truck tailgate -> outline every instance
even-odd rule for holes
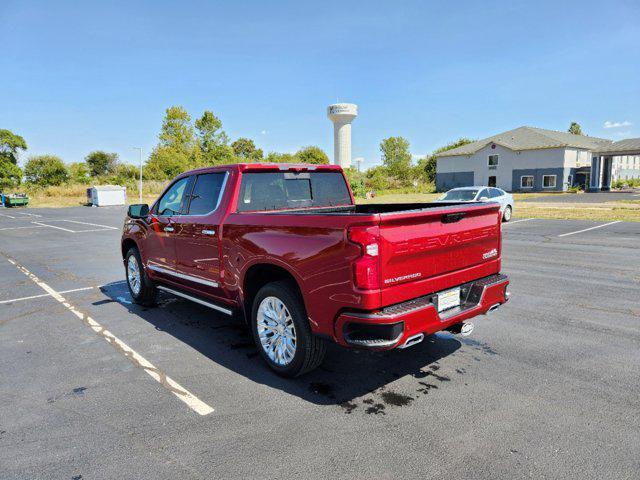
[[[380,263],[383,304],[423,295],[499,271],[501,240],[499,206],[495,204],[445,206],[410,212],[380,214]]]

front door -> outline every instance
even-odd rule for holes
[[[175,278],[171,275],[175,268],[175,223],[174,218],[182,212],[184,206],[185,194],[188,190],[189,178],[185,176],[172,184],[154,206],[149,216],[147,239],[144,244],[143,259],[152,276],[172,281]]]
[[[496,176],[489,176],[488,179],[488,186],[491,187],[496,187]]]
[[[193,187],[185,214],[174,218],[176,234],[175,239],[176,256],[177,260],[176,270],[180,275],[182,285],[188,289],[219,298],[224,298],[224,291],[221,285],[220,233],[219,229],[223,213],[219,205],[223,193],[227,172],[213,172],[196,175]]]

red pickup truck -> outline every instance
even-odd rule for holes
[[[238,315],[247,322],[261,356],[279,375],[297,376],[321,364],[328,339],[345,346],[379,349],[405,348],[420,342],[426,335],[445,330],[463,334],[473,327],[463,321],[494,310],[509,299],[508,278],[500,273],[501,221],[498,203],[457,203],[356,204],[341,168],[331,165],[261,164],[239,164],[194,170],[177,176],[152,206],[138,204],[129,207],[121,244],[128,285],[135,303],[154,305],[158,290],[190,300],[227,315]]]

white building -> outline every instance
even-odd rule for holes
[[[436,173],[436,185],[438,192],[461,186],[481,185],[496,186],[507,191],[563,191],[571,186],[578,185],[589,186],[593,152],[601,150],[612,144],[610,140],[524,126],[438,154]]]
[[[605,190],[609,190],[612,183],[618,180],[627,180],[640,178],[640,138],[627,139],[612,143],[595,151],[592,158],[591,169],[592,174],[591,176],[590,189],[594,191]]]

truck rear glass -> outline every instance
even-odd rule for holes
[[[326,207],[352,204],[350,195],[343,175],[339,172],[252,172],[243,174],[238,202],[238,212],[279,210],[309,207]]]

